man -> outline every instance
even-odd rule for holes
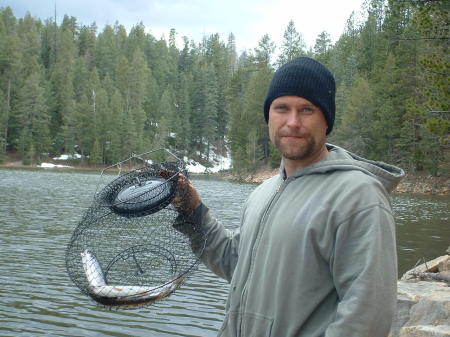
[[[394,221],[387,193],[395,187],[403,175],[402,169],[382,163],[366,160],[326,142],[326,136],[332,131],[335,115],[335,82],[333,76],[322,64],[309,58],[298,58],[280,67],[271,81],[264,104],[264,115],[268,124],[270,138],[283,156],[279,174],[269,179],[255,189],[244,205],[240,228],[233,233],[229,232],[214,219],[190,182],[184,185],[190,196],[188,202],[179,205],[194,228],[200,228],[207,236],[207,243],[201,255],[202,262],[216,274],[231,283],[226,308],[226,317],[218,335],[230,337],[341,336],[388,336],[395,308],[397,271]],[[191,237],[194,251],[202,251],[196,243],[197,236],[186,226],[177,228]]]

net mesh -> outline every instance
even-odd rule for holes
[[[180,199],[187,198],[177,186],[180,175],[188,176],[181,160],[156,162],[145,157],[157,154],[159,150],[129,158],[103,171],[99,184],[91,205],[86,211],[73,233],[66,252],[66,265],[69,276],[78,288],[97,302],[110,307],[121,308],[134,308],[152,304],[172,294],[196,268],[199,261],[192,251],[190,240],[172,227],[176,223],[178,227],[183,218],[171,202],[175,196]],[[115,172],[115,177],[111,176],[111,172]],[[205,237],[199,232],[200,237]]]

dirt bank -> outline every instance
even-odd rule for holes
[[[450,177],[447,176],[443,177],[436,177],[424,174],[407,174],[393,193],[403,194],[415,194],[450,195]],[[240,174],[228,171],[221,173],[221,177],[226,180],[258,184],[278,173],[278,169],[262,169],[252,173],[242,173]]]

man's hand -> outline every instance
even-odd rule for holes
[[[185,177],[181,172],[178,177],[176,192],[175,196],[172,202],[179,212],[183,214],[192,214],[195,209],[200,205],[201,201],[200,196],[198,192],[189,179]]]
[[[201,201],[199,193],[189,180],[184,174],[180,173],[176,184],[176,191],[172,203],[176,208],[179,213],[186,215],[192,214],[195,209],[200,205]],[[172,177],[173,173],[163,169],[159,174],[166,179]]]

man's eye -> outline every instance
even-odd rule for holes
[[[302,113],[306,114],[310,114],[314,113],[315,109],[312,107],[304,107],[302,111]]]

